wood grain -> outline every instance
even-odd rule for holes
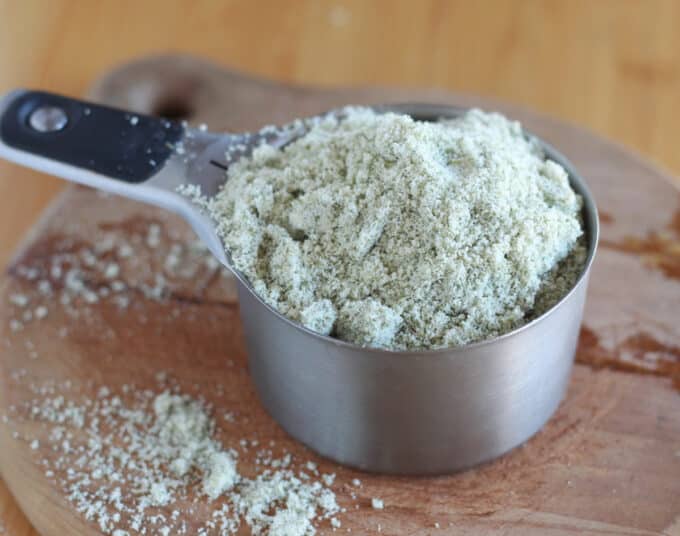
[[[523,0],[513,2],[436,0],[365,2],[360,0],[324,2],[293,0],[266,3],[243,0],[226,2],[84,2],[69,0],[12,2],[0,0],[0,91],[18,86],[41,87],[75,95],[84,93],[91,82],[108,69],[139,54],[171,50],[188,51],[249,72],[293,82],[336,84],[392,84],[425,87],[435,86],[514,101],[588,127],[640,150],[675,172],[680,172],[680,154],[676,146],[677,125],[680,121],[680,36],[675,28],[680,5],[673,0],[612,0],[567,2]],[[0,261],[5,265],[12,250],[62,183],[0,162]],[[34,534],[8,497],[0,483],[0,521],[11,535]]]
[[[303,460],[312,457],[324,470],[338,473],[335,490],[342,505],[359,508],[342,517],[343,527],[362,534],[419,534],[451,533],[494,534],[656,534],[675,529],[680,505],[680,466],[676,453],[680,444],[680,399],[672,384],[680,378],[680,331],[674,319],[680,314],[680,273],[673,264],[680,237],[675,221],[680,213],[680,193],[663,174],[621,148],[585,132],[518,107],[436,91],[420,92],[381,89],[321,91],[282,86],[245,78],[186,57],[172,56],[140,61],[105,78],[95,89],[95,98],[146,112],[170,95],[186,97],[197,121],[212,115],[217,126],[244,129],[322,110],[343,102],[436,100],[457,105],[499,108],[565,152],[587,178],[604,215],[601,250],[594,268],[578,362],[567,398],[544,430],[522,447],[492,463],[455,476],[423,479],[380,477],[357,473],[318,458],[288,438],[261,408],[249,381],[233,291],[228,280],[200,277],[172,282],[167,300],[144,299],[139,290],[170,248],[166,242],[157,248],[137,247],[134,266],[124,263],[121,277],[136,294],[134,307],[123,313],[105,301],[88,308],[90,314],[73,318],[52,298],[42,298],[18,268],[25,265],[45,273],[51,259],[65,250],[93,246],[111,232],[130,235],[154,222],[162,227],[162,236],[182,241],[192,236],[182,221],[160,211],[79,188],[71,188],[61,195],[21,249],[1,284],[0,339],[6,342],[0,363],[0,409],[23,408],[34,396],[30,383],[73,381],[69,397],[90,396],[102,383],[117,390],[132,377],[141,388],[152,387],[156,370],[167,370],[190,393],[198,385],[211,403],[245,418],[236,430],[221,425],[223,441],[234,447],[242,436],[275,443]],[[55,456],[48,448],[27,449],[27,439],[46,434],[38,423],[17,418],[10,428],[0,428],[0,469],[24,510],[43,535],[98,533],[75,512],[37,462]],[[49,306],[48,318],[26,324],[23,330],[12,334],[7,325],[21,312],[8,304],[7,296],[17,291]],[[355,504],[344,485],[359,475],[364,485]],[[370,509],[371,496],[383,497],[389,507],[382,513]],[[252,470],[253,460],[244,454],[239,463],[241,470]],[[214,382],[223,383],[225,396],[218,396]],[[91,284],[103,283],[99,274],[89,274]],[[57,336],[61,327],[68,327],[67,336]],[[319,532],[332,532],[325,523]],[[31,360],[29,348],[39,356]],[[646,250],[652,244],[656,257]],[[25,370],[19,378],[11,372]],[[225,366],[226,355],[234,365]]]

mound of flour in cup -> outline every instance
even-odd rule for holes
[[[454,120],[425,123],[397,113],[380,115],[367,108],[346,108],[343,119],[328,116],[316,122],[304,136],[280,150],[264,144],[229,168],[226,184],[207,206],[235,266],[247,276],[257,293],[279,312],[315,331],[365,346],[395,349],[426,349],[455,346],[481,340],[512,330],[551,306],[573,286],[585,260],[581,215],[582,199],[571,189],[566,171],[556,163],[546,159],[537,145],[523,136],[520,125],[498,114],[473,110]]]

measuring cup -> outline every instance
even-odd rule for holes
[[[250,373],[264,407],[288,433],[322,455],[347,465],[370,471],[403,474],[436,474],[459,470],[495,458],[527,440],[540,429],[556,409],[565,392],[574,359],[590,270],[598,242],[599,228],[597,209],[587,185],[564,156],[539,139],[544,154],[567,169],[572,187],[584,198],[583,215],[588,252],[582,273],[569,293],[543,315],[504,335],[466,346],[426,351],[394,351],[363,347],[315,333],[277,313],[255,293],[247,279],[232,265],[210,219],[176,189],[180,186],[199,185],[204,196],[213,196],[226,179],[225,168],[263,141],[282,147],[305,132],[310,122],[301,121],[255,134],[218,134],[190,128],[177,122],[128,112],[43,92],[17,90],[0,100],[0,157],[62,178],[168,209],[183,217],[219,260],[233,272],[238,282],[240,311],[248,352]],[[455,117],[465,112],[459,108],[425,104],[409,104],[378,108],[406,113],[421,121]]]

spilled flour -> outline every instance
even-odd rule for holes
[[[315,524],[325,520],[334,529],[342,523],[334,516],[342,511],[331,488],[335,474],[321,474],[310,461],[303,469],[294,470],[292,455],[274,456],[270,448],[260,448],[255,454],[256,474],[246,476],[239,471],[239,451],[225,447],[216,437],[216,425],[205,403],[180,393],[177,387],[160,386],[160,392],[126,386],[120,394],[105,387],[100,388],[96,397],[77,401],[70,397],[69,386],[33,386],[37,398],[3,418],[4,423],[19,427],[27,420],[42,427],[41,441],[15,433],[14,438],[27,442],[38,456],[41,448],[50,453],[42,462],[46,477],[62,488],[68,499],[86,520],[94,522],[103,533],[118,536],[138,534],[172,534],[225,535],[239,533],[244,523],[253,535],[302,536],[316,534]],[[245,439],[240,442],[242,453],[259,444]],[[198,519],[208,519],[197,526]]]
[[[283,314],[320,333],[362,345],[394,349],[425,349],[455,346],[481,340],[512,330],[549,308],[572,287],[585,262],[581,218],[582,199],[571,189],[566,171],[554,161],[546,160],[537,144],[524,138],[520,125],[501,116],[473,110],[459,118],[435,123],[415,121],[408,116],[392,114],[378,115],[366,108],[347,108],[343,120],[330,116],[316,122],[304,136],[280,150],[264,144],[229,168],[226,185],[206,205],[237,268],[248,277],[257,293]]]
[[[342,512],[335,494],[348,484],[336,483],[332,473],[321,473],[313,463],[295,459],[284,446],[243,436],[254,432],[239,409],[225,404],[222,381],[213,388],[208,380],[199,386],[181,385],[161,372],[141,388],[131,383],[113,388],[89,382],[38,380],[31,372],[45,369],[33,360],[53,359],[54,346],[75,340],[87,340],[89,344],[112,344],[130,335],[118,322],[108,323],[106,315],[134,317],[131,323],[149,330],[175,326],[178,318],[187,323],[195,320],[194,308],[181,305],[184,296],[204,296],[207,288],[226,303],[233,303],[232,280],[203,245],[154,219],[139,219],[117,226],[102,226],[88,242],[76,235],[59,237],[38,255],[27,255],[10,268],[14,281],[5,296],[6,325],[1,327],[0,345],[32,363],[29,367],[7,370],[8,391],[23,390],[25,402],[8,408],[0,423],[41,469],[51,488],[67,499],[80,516],[103,533],[118,536],[147,535],[222,535],[245,533],[279,536],[313,535],[319,527],[338,529]],[[158,306],[167,313],[156,327],[146,315]],[[102,366],[113,361],[118,369],[122,353],[102,354]],[[202,398],[187,395],[186,388],[216,402],[219,412]],[[32,334],[54,330],[55,338],[33,339]],[[352,491],[353,508],[359,508],[356,493]],[[216,423],[215,412],[225,424]],[[234,360],[226,359],[227,366],[234,366]]]

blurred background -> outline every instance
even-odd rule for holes
[[[677,148],[677,133],[680,122],[680,37],[680,2],[673,0],[383,0],[170,1],[0,0],[0,92],[19,86],[41,88],[76,96],[84,94],[92,82],[108,70],[143,54],[178,51],[187,52],[242,71],[286,82],[327,86],[348,85],[391,85],[440,88],[511,101],[591,129],[636,150],[680,175],[680,152]],[[65,185],[61,181],[0,163],[0,262],[5,265],[13,248],[54,194]],[[33,534],[0,483],[0,520],[11,526],[11,536]]]

